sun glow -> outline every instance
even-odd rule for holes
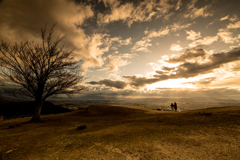
[[[155,90],[161,88],[174,88],[178,89],[176,88],[183,89],[196,89],[196,86],[193,85],[186,82],[189,82],[189,80],[183,79],[171,79],[169,80],[163,81],[152,84],[151,84],[145,87],[149,90]]]

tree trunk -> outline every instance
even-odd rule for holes
[[[40,119],[41,112],[42,106],[44,102],[43,100],[36,100],[35,103],[35,109],[32,119],[29,121],[39,121]]]
[[[3,115],[1,115],[0,118],[0,122],[4,121]]]

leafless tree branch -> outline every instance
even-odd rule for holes
[[[73,57],[73,51],[64,51],[64,46],[60,46],[60,42],[66,37],[64,36],[62,37],[58,36],[53,42],[52,37],[54,32],[54,28],[56,24],[54,24],[47,35],[46,33],[47,31],[46,24],[41,30],[42,43],[41,45],[31,42],[27,42],[18,44],[10,45],[3,41],[1,42],[0,47],[0,54],[1,52],[0,60],[1,74],[5,80],[12,82],[18,86],[14,88],[8,87],[7,93],[17,96],[25,96],[36,99],[36,103],[40,101],[41,103],[49,97],[53,95],[62,94],[67,94],[67,95],[76,93],[84,89],[80,84],[83,80],[83,76],[80,75],[81,69],[80,61],[76,61]]]

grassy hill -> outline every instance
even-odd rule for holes
[[[46,115],[42,116],[43,120],[38,123],[25,123],[32,117],[19,118],[0,122],[0,159],[17,159],[22,160],[53,159],[113,159],[118,160],[133,159],[137,160],[144,159],[240,159],[240,107],[230,107],[209,109],[183,112],[161,111],[151,110],[146,108],[130,106],[118,106],[102,105],[100,106],[91,106],[85,109],[54,115]],[[77,129],[78,126],[85,126],[85,129]],[[17,126],[12,128],[8,126]]]

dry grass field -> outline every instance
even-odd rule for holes
[[[73,111],[68,113],[46,115],[42,116],[42,121],[37,123],[26,123],[31,117],[8,120],[0,122],[0,159],[5,160],[9,159],[18,160],[36,160],[45,159],[43,160],[67,159],[72,160],[76,159],[91,160],[89,159],[104,160],[137,160],[144,159],[148,160],[167,159],[219,159],[240,159],[240,107],[229,107],[180,112],[151,110],[146,108],[130,106],[115,106],[103,105],[101,106],[91,106],[86,109]],[[78,130],[77,127],[85,124],[87,128]]]

